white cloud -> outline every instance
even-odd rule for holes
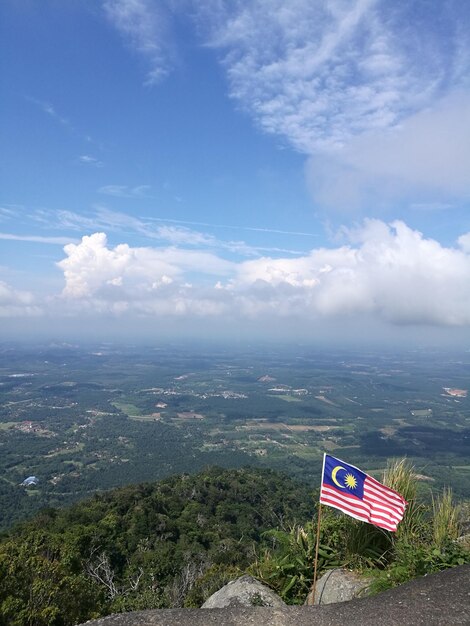
[[[34,212],[33,219],[50,228],[70,229],[81,232],[85,231],[104,230],[128,234],[134,233],[149,239],[160,240],[174,246],[180,245],[228,251],[236,255],[251,257],[267,252],[276,253],[299,254],[299,251],[272,247],[251,246],[240,240],[222,240],[209,234],[173,224],[198,224],[212,227],[231,228],[218,225],[204,224],[179,220],[151,218],[139,218],[122,212],[112,211],[102,206],[97,206],[94,213],[87,215],[66,210],[50,211],[42,209]],[[310,233],[294,233],[265,229],[239,228],[242,230],[272,232],[310,236],[315,236]]]
[[[39,107],[45,113],[56,120],[61,124],[65,126],[71,127],[69,120],[58,114],[55,108],[52,104],[30,97],[25,97],[28,101],[33,103]]]
[[[282,0],[235,0],[227,4],[218,0],[174,2],[155,2],[151,0],[106,0],[105,5],[108,18],[151,63],[154,73],[148,82],[157,82],[169,69],[167,49],[172,39],[167,32],[170,18],[190,15],[196,22],[202,41],[220,54],[228,79],[230,96],[248,113],[261,130],[281,137],[295,149],[310,157],[307,172],[308,183],[317,205],[326,208],[364,208],[377,210],[397,199],[416,205],[447,204],[466,199],[470,196],[469,152],[470,120],[470,4],[454,0],[429,5],[423,2],[372,0],[293,0],[287,4]]]
[[[58,245],[65,245],[74,241],[74,239],[69,237],[40,236],[38,235],[20,235],[0,232],[0,240],[4,240],[17,241],[39,243]]]
[[[104,5],[105,12],[107,17],[129,43],[131,47],[147,59],[150,66],[150,70],[147,75],[146,84],[151,85],[158,83],[167,75],[173,63],[173,49],[167,33],[168,23],[164,3],[160,2],[155,3],[150,0],[105,0]]]
[[[199,17],[212,47],[222,52],[232,97],[250,114],[261,129],[284,138],[291,146],[311,157],[307,170],[309,184],[317,204],[326,208],[366,208],[375,210],[405,196],[410,203],[426,204],[437,202],[444,204],[470,196],[469,142],[470,6],[456,0],[428,5],[400,0],[392,3],[378,0],[332,1],[295,0],[287,4],[281,0],[256,0],[249,2],[220,3],[215,0],[201,5]]]
[[[275,291],[281,287],[282,299],[290,292],[286,290],[289,286],[297,304],[302,301],[304,313],[323,316],[336,316],[344,314],[364,315],[371,314],[380,319],[396,324],[470,325],[470,255],[461,249],[444,247],[434,240],[427,239],[401,222],[395,222],[389,225],[377,220],[369,220],[359,229],[348,232],[348,237],[354,244],[335,249],[318,249],[301,259],[264,259],[246,262],[239,266],[239,274],[233,288],[262,286],[274,301],[280,296]]]
[[[460,236],[458,239],[458,243],[459,245],[465,253],[470,254],[470,232]]]
[[[104,163],[95,157],[90,155],[83,155],[79,156],[79,161],[84,164],[91,165],[100,168],[104,166]]]
[[[74,309],[122,314],[135,313],[146,316],[228,316],[253,319],[262,324],[286,316],[308,321],[366,317],[396,325],[470,326],[470,234],[462,235],[456,248],[446,247],[399,222],[388,224],[378,220],[369,220],[355,230],[344,231],[349,242],[341,247],[313,249],[308,255],[294,259],[266,257],[237,263],[229,262],[211,253],[174,248],[132,248],[125,243],[110,249],[102,232],[83,238],[81,244],[65,246],[67,257],[57,265],[64,271],[65,284],[63,299],[71,302]]]
[[[170,248],[132,248],[126,244],[121,244],[112,249],[108,248],[106,234],[96,233],[90,236],[83,237],[80,245],[70,244],[63,248],[68,257],[56,264],[63,270],[66,283],[63,294],[68,297],[78,298],[99,296],[105,299],[109,296],[114,300],[116,294],[123,298],[131,297],[133,293],[138,293],[146,299],[156,286],[171,285],[176,277],[180,277],[189,272],[207,275],[226,275],[230,270],[233,264],[207,252]],[[121,288],[121,294],[113,289],[109,290],[108,286]]]
[[[370,132],[354,139],[340,153],[312,156],[307,165],[307,180],[317,202],[326,207],[356,208],[360,206],[374,207],[405,199],[413,206],[448,207],[450,203],[443,200],[470,199],[470,94],[458,93],[444,99],[435,106],[411,116],[399,126],[388,131]]]
[[[35,304],[33,295],[30,292],[17,290],[13,288],[4,281],[0,281],[0,317],[7,318],[11,318],[27,316],[38,316],[41,312],[40,307]]]
[[[124,185],[107,185],[99,188],[98,192],[105,195],[109,195],[114,197],[127,198],[147,198],[149,197],[148,193],[150,189],[150,185],[140,185],[132,187]]]
[[[434,6],[433,13],[420,16],[421,22],[416,19],[417,7],[405,2],[388,3],[370,0],[320,2],[309,0],[297,0],[287,5],[280,0],[258,0],[250,3],[238,2],[222,5],[217,2],[204,3],[202,11],[212,46],[225,51],[225,65],[230,83],[231,95],[242,103],[265,131],[282,135],[297,149],[308,154],[320,150],[340,147],[356,136],[374,129],[389,128],[427,105],[438,95],[445,92],[451,75],[453,87],[468,83],[468,33],[457,27],[466,10],[452,1],[444,7]],[[439,16],[445,24],[439,34],[434,24]],[[451,35],[454,46],[450,48],[448,40]]]

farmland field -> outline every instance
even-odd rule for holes
[[[111,487],[160,478],[174,473],[193,472],[207,466],[237,467],[242,465],[267,466],[295,475],[317,488],[324,451],[379,475],[390,457],[409,457],[423,477],[421,487],[424,493],[448,483],[459,497],[470,497],[470,399],[449,393],[470,388],[470,353],[333,353],[305,347],[291,346],[276,350],[259,346],[247,349],[164,346],[141,348],[105,345],[82,348],[55,345],[30,348],[3,344],[0,353],[0,385],[3,401],[0,411],[0,506],[2,527],[44,506],[59,506]],[[30,474],[39,478],[37,487],[26,490],[19,484]]]

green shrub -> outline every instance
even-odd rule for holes
[[[375,579],[371,591],[378,591],[395,586],[416,577],[465,563],[470,561],[470,553],[464,544],[456,542],[460,527],[459,507],[454,505],[451,491],[447,489],[433,500],[431,507],[417,500],[417,490],[418,478],[413,468],[406,459],[390,462],[384,473],[382,482],[402,495],[408,502],[405,513],[395,534],[354,519],[327,506],[322,508],[318,570],[318,577],[329,567],[343,566],[373,574]],[[289,532],[269,531],[263,535],[271,544],[249,569],[253,574],[268,584],[288,603],[302,603],[311,586],[313,577],[315,546],[315,523],[294,526]]]

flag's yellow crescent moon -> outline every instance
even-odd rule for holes
[[[336,466],[332,471],[331,476],[334,483],[339,487],[343,489],[347,488],[346,487],[338,482],[336,478],[336,475],[339,470],[345,470],[347,469],[341,466]]]

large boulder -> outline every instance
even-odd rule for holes
[[[364,577],[354,572],[342,568],[338,568],[327,571],[317,582],[314,605],[320,604],[321,605],[348,601],[366,595],[371,582],[370,578]],[[312,590],[308,596],[305,604],[312,605]]]
[[[248,626],[262,624],[268,626],[378,626],[396,626],[402,624],[417,626],[468,626],[470,611],[470,565],[465,565],[419,578],[374,596],[325,606],[308,607],[302,606],[285,606],[280,608],[250,607],[229,607],[207,611],[196,609],[160,609],[110,615],[87,623],[88,626]]]
[[[258,606],[269,607],[281,607],[286,606],[279,596],[265,585],[256,579],[248,575],[245,575],[235,580],[230,582],[208,598],[201,608],[205,609],[209,609],[231,607],[254,607]]]

